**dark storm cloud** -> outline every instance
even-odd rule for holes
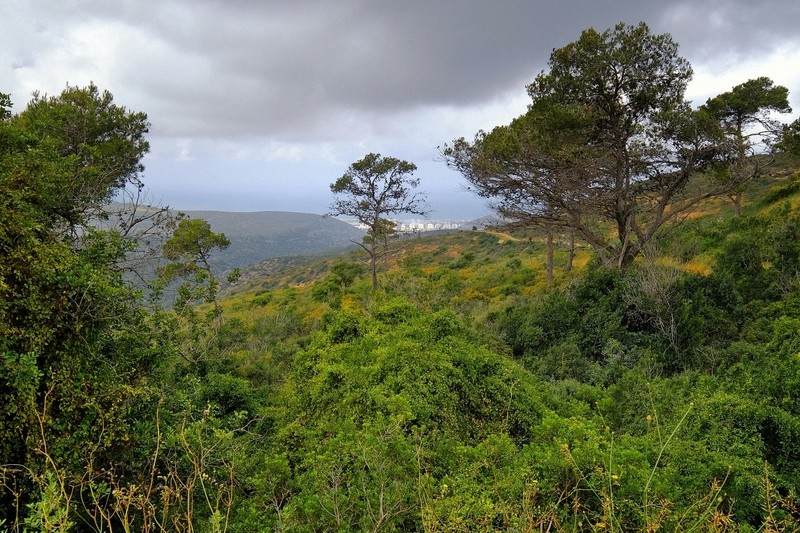
[[[696,61],[708,61],[719,55],[733,54],[743,59],[757,56],[788,41],[797,43],[800,38],[797,22],[800,18],[800,3],[793,0],[765,0],[754,2],[734,0],[664,2],[663,8],[653,13],[656,21],[655,29],[671,33],[681,45],[685,54]]]
[[[189,58],[201,55],[208,63],[210,80],[189,90],[195,94],[186,103],[226,101],[226,106],[209,106],[198,112],[210,125],[231,124],[229,129],[258,134],[276,131],[298,134],[311,131],[324,138],[327,125],[340,114],[367,115],[428,106],[466,106],[479,104],[507,91],[522,88],[545,66],[550,50],[577,38],[581,31],[590,25],[602,30],[620,21],[634,24],[643,19],[657,31],[671,31],[687,53],[704,60],[715,54],[734,52],[744,56],[794,34],[786,19],[798,20],[798,3],[768,6],[766,13],[745,2],[678,3],[613,1],[577,2],[499,2],[429,1],[407,2],[299,2],[274,4],[256,3],[207,3],[209,9],[197,15],[197,3],[176,4],[176,17],[188,12],[189,18],[175,29],[163,21],[156,34]]]
[[[795,25],[800,16],[800,3],[792,0],[753,3],[742,1],[674,2],[586,1],[504,1],[424,0],[386,2],[360,0],[271,2],[194,0],[106,2],[88,1],[35,3],[33,24],[40,29],[28,48],[19,49],[16,64],[36,64],[38,54],[60,43],[68,29],[92,22],[114,24],[117,56],[108,76],[128,91],[137,93],[163,133],[181,135],[286,135],[299,139],[331,139],[341,134],[333,121],[371,121],[374,115],[435,106],[472,106],[525,86],[546,64],[550,50],[576,39],[583,29],[592,26],[602,30],[622,21],[633,24],[644,20],[657,32],[671,32],[681,45],[684,55],[704,61],[720,53],[747,55],[797,35]],[[69,79],[62,82],[83,83],[88,80]],[[101,49],[110,43],[89,43]]]

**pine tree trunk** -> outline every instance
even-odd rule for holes
[[[734,196],[731,197],[734,205],[734,212],[736,217],[740,217],[741,215],[742,192],[736,192]]]
[[[554,264],[554,252],[553,233],[552,228],[548,227],[546,237],[547,256],[546,261],[546,277],[547,281],[551,283],[554,278],[553,272]]]
[[[575,250],[575,234],[574,229],[570,229],[569,236],[569,246],[567,260],[565,267],[565,272],[570,273],[573,267],[573,262]]]

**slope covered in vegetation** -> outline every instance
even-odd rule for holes
[[[213,346],[201,368],[179,364],[170,379],[192,384],[197,423],[226,427],[230,457],[208,444],[233,479],[230,524],[241,529],[478,531],[548,529],[611,530],[796,527],[800,429],[796,395],[800,373],[800,309],[797,286],[800,250],[797,180],[789,170],[752,185],[743,217],[734,217],[728,204],[712,204],[672,232],[659,253],[651,252],[624,271],[596,266],[588,250],[579,249],[573,273],[560,273],[551,285],[544,278],[544,244],[536,237],[479,231],[410,239],[385,267],[380,288],[374,293],[356,254],[309,263],[303,276],[267,279],[222,301],[224,320],[214,333]]]

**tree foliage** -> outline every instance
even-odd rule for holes
[[[778,146],[783,151],[796,155],[800,155],[800,119],[798,119],[783,128],[781,140]]]
[[[494,200],[496,210],[507,219],[523,223],[545,223],[553,227],[568,228],[593,247],[604,263],[624,267],[631,263],[664,225],[674,223],[705,198],[721,194],[750,175],[724,184],[699,183],[693,176],[727,159],[731,151],[718,126],[706,116],[691,109],[683,94],[693,73],[688,62],[678,55],[677,46],[669,35],[653,35],[644,23],[634,26],[619,25],[602,33],[592,29],[584,31],[579,40],[552,52],[548,71],[540,73],[527,89],[532,101],[526,114],[488,133],[480,131],[472,142],[459,138],[441,150],[449,166],[461,172],[480,195]],[[614,239],[606,237],[612,227]]]
[[[50,97],[36,93],[24,111],[11,120],[23,133],[27,147],[34,152],[25,156],[33,172],[47,171],[47,180],[29,182],[30,190],[35,193],[37,202],[45,209],[53,224],[64,224],[71,231],[86,224],[91,217],[101,215],[103,206],[109,202],[115,193],[128,185],[141,189],[140,173],[143,169],[141,159],[150,148],[145,136],[149,128],[146,113],[128,111],[125,107],[116,105],[110,93],[91,84],[85,88],[68,86],[60,95]],[[33,178],[19,174],[16,179],[26,180]]]
[[[215,341],[222,325],[222,318],[218,298],[220,283],[209,262],[210,254],[227,248],[231,243],[224,234],[212,232],[210,224],[202,219],[181,218],[176,225],[172,234],[162,247],[162,256],[167,262],[158,269],[158,278],[155,282],[152,298],[156,300],[163,298],[165,289],[174,287],[175,293],[173,304],[175,316],[165,313],[157,305],[155,313],[163,316],[170,326],[165,333],[187,362],[196,363],[216,356],[218,345]],[[212,304],[212,309],[202,316],[195,308],[195,304]],[[228,275],[228,282],[239,278],[239,270],[235,269]]]
[[[358,243],[369,255],[373,281],[373,288],[377,288],[377,261],[381,253],[381,249],[396,233],[395,223],[384,217],[389,215],[408,214],[426,215],[427,211],[424,204],[424,194],[412,190],[419,186],[419,180],[410,176],[417,169],[414,164],[391,157],[383,157],[379,154],[370,153],[360,160],[352,164],[342,177],[329,186],[336,198],[330,208],[330,214],[334,216],[342,215],[352,217],[367,228],[367,234],[362,243]]]
[[[709,99],[703,107],[707,111],[721,122],[725,128],[737,137],[737,141],[745,143],[744,149],[750,148],[753,142],[746,142],[757,136],[769,135],[771,139],[780,132],[781,126],[770,114],[775,113],[791,113],[791,108],[788,102],[788,89],[783,86],[775,86],[773,81],[766,77],[761,77],[744,82],[736,86],[730,91]]]
[[[701,109],[719,121],[726,135],[730,138],[736,149],[736,156],[723,173],[724,180],[739,184],[731,190],[731,196],[737,216],[741,216],[742,187],[747,180],[760,174],[763,167],[771,162],[773,147],[780,137],[782,125],[771,116],[775,113],[790,113],[791,109],[788,100],[788,88],[781,86],[775,86],[772,80],[766,77],[761,77],[744,82],[728,91],[708,100]]]
[[[194,274],[201,270],[211,274],[211,268],[209,261],[210,254],[215,250],[225,250],[231,243],[224,234],[213,233],[209,223],[202,219],[195,219],[183,218],[177,224],[171,236],[163,245],[162,255],[169,262],[164,269],[164,275],[170,280],[180,276],[186,276]]]
[[[28,474],[20,477],[16,501],[0,497],[0,511],[10,517],[12,507],[34,502],[39,481],[47,475],[61,479],[84,476],[87,459],[100,468],[126,457],[131,461],[136,454],[125,442],[128,434],[127,418],[142,412],[142,402],[150,393],[146,378],[154,363],[143,311],[134,292],[125,286],[114,265],[130,247],[118,233],[86,227],[87,219],[127,183],[136,182],[147,143],[142,136],[147,127],[145,114],[130,113],[114,105],[111,95],[91,85],[87,89],[68,87],[60,96],[51,98],[35,97],[19,115],[10,114],[10,101],[3,96],[0,126],[0,377],[0,465],[12,465]]]

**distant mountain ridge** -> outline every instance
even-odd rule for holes
[[[193,219],[201,218],[208,222],[215,233],[224,233],[231,243],[229,248],[212,256],[213,267],[221,271],[228,271],[234,268],[243,268],[269,258],[285,256],[310,255],[322,253],[348,246],[362,238],[364,232],[349,224],[334,218],[316,214],[276,211],[246,212],[235,212],[196,210],[180,211]]]

